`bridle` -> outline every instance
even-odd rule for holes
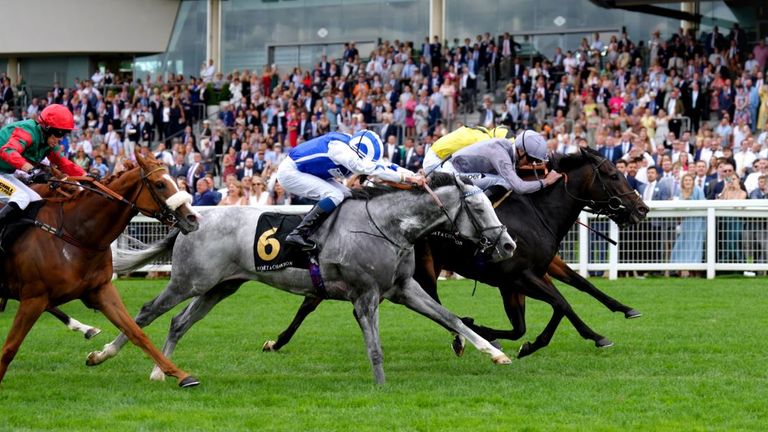
[[[481,235],[477,243],[480,252],[485,253],[488,249],[495,248],[499,243],[503,234],[507,231],[507,227],[503,224],[487,227],[483,227],[475,215],[470,210],[467,202],[467,198],[476,194],[484,192],[479,188],[475,187],[474,189],[468,192],[462,192],[460,198],[461,209],[466,213],[476,232]],[[453,219],[444,205],[436,194],[432,190],[429,186],[425,184],[424,188],[431,196],[450,223],[454,237],[465,237],[460,234],[456,222],[462,211],[457,211]],[[498,232],[493,240],[484,234],[489,231]],[[460,191],[462,190],[457,178],[454,175],[454,184]]]
[[[571,192],[568,187],[568,176],[564,173],[564,188],[567,195],[572,199],[578,202],[584,203],[586,207],[584,210],[597,215],[605,215],[609,217],[618,217],[621,211],[625,209],[632,213],[638,205],[639,200],[634,200],[631,208],[627,208],[621,199],[629,195],[638,195],[634,190],[623,193],[616,194],[610,192],[605,181],[600,172],[600,167],[609,160],[603,158],[599,163],[595,164],[590,163],[592,170],[592,179],[589,187],[597,180],[608,199],[602,200],[586,199],[578,197]]]
[[[68,180],[54,179],[49,180],[53,183],[65,184],[83,188],[103,197],[109,200],[120,202],[127,205],[133,210],[138,212],[146,216],[154,218],[173,229],[180,222],[175,213],[149,184],[149,176],[160,171],[168,171],[167,167],[163,166],[159,166],[145,173],[144,167],[139,167],[141,176],[141,185],[131,200],[127,199],[94,178],[89,176],[73,177],[68,177]],[[149,209],[138,206],[135,202],[140,195],[145,186],[149,191],[158,209],[154,210]]]
[[[452,218],[445,206],[440,199],[426,183],[423,188],[431,197],[437,205],[451,225],[454,237],[459,238],[463,238],[458,229],[456,222],[462,210],[467,214],[476,232],[480,234],[480,238],[477,243],[480,252],[485,253],[488,249],[495,248],[499,243],[503,234],[507,231],[507,227],[502,224],[483,228],[473,213],[469,210],[469,206],[466,201],[468,197],[483,192],[479,187],[469,192],[462,192],[460,198],[461,209],[457,211],[455,217]],[[374,220],[369,208],[369,200],[366,200],[365,209],[369,220],[379,233],[380,235],[370,234],[382,238],[399,249],[406,249],[387,236]],[[498,234],[492,239],[483,234],[488,231],[498,231]],[[461,186],[454,175],[454,183],[458,190],[462,191]],[[351,231],[357,233],[363,233],[365,232]],[[396,186],[397,188],[402,189],[402,187]]]

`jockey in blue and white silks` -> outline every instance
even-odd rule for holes
[[[353,174],[364,174],[389,181],[424,185],[424,178],[394,164],[383,164],[378,162],[383,154],[383,145],[378,135],[371,131],[363,130],[350,137],[345,133],[332,132],[303,143],[289,152],[287,158],[278,166],[277,179],[286,191],[292,194],[319,201],[314,208],[306,215],[298,227],[286,238],[286,242],[298,245],[306,249],[312,249],[316,246],[309,238],[334,209],[350,194],[350,190],[339,181]]]

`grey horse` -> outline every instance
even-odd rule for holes
[[[491,356],[494,363],[507,364],[511,362],[505,354],[465,326],[461,320],[426,294],[414,279],[414,242],[427,233],[438,229],[451,230],[491,251],[491,258],[497,261],[511,257],[516,246],[497,217],[488,198],[475,186],[465,184],[452,175],[441,174],[431,180],[435,195],[431,196],[422,190],[383,192],[368,189],[358,192],[344,202],[313,237],[321,248],[319,254],[320,270],[325,283],[325,294],[314,287],[308,270],[295,268],[264,272],[255,270],[253,244],[258,219],[264,210],[255,208],[225,207],[206,210],[199,230],[186,236],[171,235],[141,251],[117,250],[113,252],[116,272],[132,270],[173,249],[171,280],[163,292],[143,306],[135,321],[142,328],[184,300],[195,297],[173,320],[162,352],[170,358],[177,343],[193,324],[201,319],[219,302],[233,293],[247,280],[257,280],[277,288],[303,296],[313,296],[353,302],[355,319],[362,330],[376,383],[384,383],[383,358],[378,327],[379,303],[385,299],[403,305],[435,321],[447,329],[463,336],[480,351]],[[128,339],[121,334],[100,352],[91,352],[86,363],[95,366],[116,355]],[[150,374],[152,380],[161,380],[165,376],[157,369]]]

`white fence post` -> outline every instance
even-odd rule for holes
[[[707,209],[707,227],[706,242],[707,246],[706,253],[706,275],[707,279],[714,279],[716,274],[715,269],[716,260],[717,232],[716,215],[715,208],[711,207]]]
[[[609,280],[616,280],[618,276],[619,246],[611,243],[609,246]],[[609,235],[611,239],[618,241],[619,239],[619,227],[615,222],[611,221]]]
[[[582,277],[588,277],[588,264],[590,260],[589,253],[589,233],[587,227],[589,222],[588,217],[585,213],[582,213],[579,218],[581,223],[579,226],[579,272]]]

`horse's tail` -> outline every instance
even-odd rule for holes
[[[165,238],[151,245],[147,245],[139,242],[142,247],[141,249],[130,249],[117,247],[113,249],[112,253],[113,257],[113,268],[115,273],[127,273],[137,269],[149,262],[164,256],[170,253],[180,232],[179,228],[173,228]]]

